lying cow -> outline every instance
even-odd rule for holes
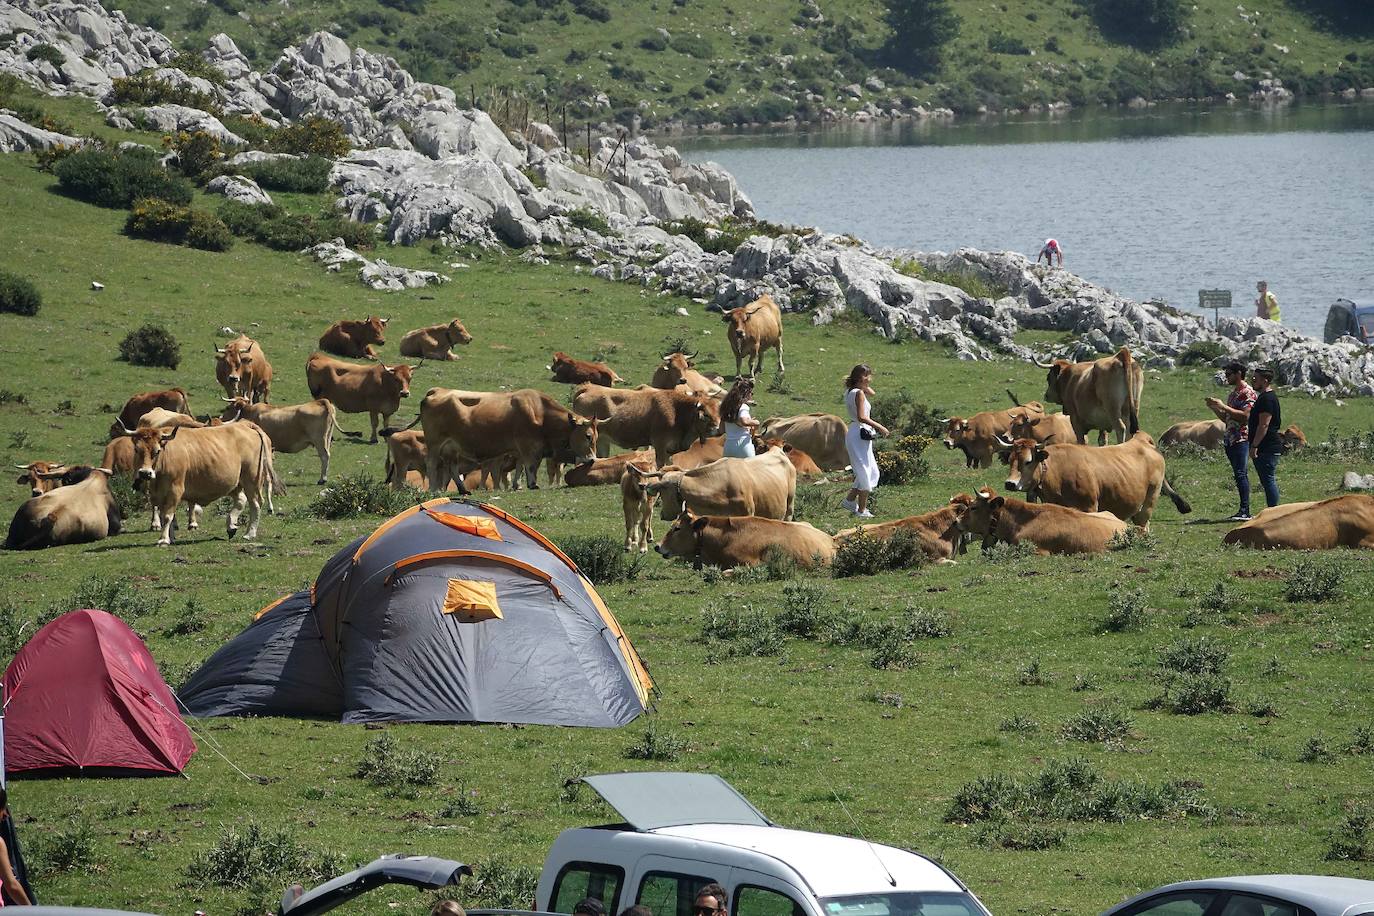
[[[789,522],[765,518],[729,516],[725,517],[696,516],[689,511],[682,511],[654,551],[666,558],[692,559],[694,569],[709,565],[728,570],[736,567],[757,565],[776,555],[789,557],[803,567],[830,564],[835,554],[834,540],[828,535],[805,522]]]
[[[842,545],[846,539],[861,534],[881,540],[888,540],[899,532],[906,532],[913,536],[927,560],[940,564],[953,564],[955,554],[963,552],[963,531],[961,524],[974,498],[962,493],[952,498],[949,504],[934,511],[889,522],[865,525],[840,531],[835,536],[836,546]]]
[[[1071,507],[1086,512],[1105,511],[1147,529],[1161,491],[1171,499],[1180,513],[1187,514],[1192,509],[1165,479],[1165,461],[1148,434],[1138,431],[1128,442],[1120,445],[1097,447],[1075,444],[1039,444],[1029,440],[1017,440],[1010,451],[1007,490],[1026,492],[1032,499]]]
[[[1284,453],[1290,452],[1299,448],[1306,447],[1308,443],[1306,437],[1299,427],[1295,425],[1289,425],[1280,434]]]
[[[784,373],[782,338],[783,333],[781,310],[769,294],[765,294],[751,304],[724,312],[722,318],[727,326],[727,336],[736,360],[736,379],[741,378],[741,366],[747,363],[747,376],[756,377],[761,369],[763,354],[770,349],[776,350],[778,376]]]
[[[222,348],[216,347],[216,380],[224,389],[227,399],[242,396],[254,402],[268,402],[273,370],[257,341],[245,335],[241,335]]]
[[[1258,549],[1283,549],[1322,550],[1340,547],[1374,549],[1374,496],[1366,494],[1345,494],[1321,501],[1283,505],[1267,509],[1254,518],[1230,530],[1223,538],[1223,543]]]
[[[381,346],[385,344],[384,329],[390,319],[374,316],[370,316],[362,320],[341,320],[336,322],[327,329],[319,340],[319,349],[332,355],[353,358],[378,359],[374,346]]]
[[[124,435],[125,431],[136,427],[143,415],[154,408],[161,408],[182,414],[191,415],[187,393],[179,387],[162,391],[148,392],[132,396],[124,405],[115,421],[110,428],[109,437],[113,438]]]
[[[109,485],[110,469],[80,466],[50,475],[55,487],[51,491],[32,497],[20,506],[12,520],[4,548],[16,550],[37,549],[96,541],[119,533],[121,529],[120,515]]]
[[[1139,430],[1138,412],[1144,381],[1143,369],[1124,346],[1116,354],[1095,361],[1074,363],[1061,359],[1045,364],[1035,363],[1048,370],[1045,400],[1061,404],[1073,423],[1077,443],[1085,444],[1087,431],[1099,430],[1098,444],[1104,446],[1108,432],[1114,433],[1118,445]]]
[[[452,351],[453,346],[469,344],[473,338],[459,319],[455,318],[448,323],[430,326],[406,332],[399,345],[399,352],[401,356],[444,361],[453,361],[459,359]]]
[[[945,420],[946,429],[943,444],[949,450],[957,449],[964,454],[967,468],[985,468],[991,466],[993,456],[998,452],[999,437],[1007,436],[1014,418],[1035,415],[1043,415],[1043,406],[1038,402],[1031,402],[1003,410],[980,412],[969,417],[950,417]]]
[[[551,364],[546,367],[552,374],[552,381],[570,384],[592,383],[597,385],[610,387],[616,383],[625,381],[606,363],[576,359],[558,350],[553,355]]]
[[[16,481],[19,485],[29,487],[31,497],[38,497],[60,485],[59,481],[62,473],[66,471],[67,467],[66,463],[57,463],[42,461],[35,461],[27,464],[15,464],[14,467],[22,471]]]
[[[240,397],[228,401],[220,418],[227,422],[242,418],[253,422],[266,433],[275,452],[293,454],[312,446],[316,451],[322,466],[317,484],[327,483],[334,431],[338,430],[335,406],[328,400],[323,398],[297,405],[272,407]]]
[[[572,403],[577,413],[601,420],[601,435],[622,448],[653,447],[657,466],[668,464],[672,454],[685,450],[694,442],[719,434],[719,404],[712,399],[692,395],[681,389],[665,390],[648,387],[626,390],[588,384],[582,384],[574,392]]]
[[[788,417],[770,417],[762,422],[757,431],[759,436],[767,440],[778,439],[806,453],[822,471],[843,470],[849,465],[848,453],[845,443],[847,424],[842,418],[831,414],[814,413]]]
[[[368,413],[370,417],[371,433],[370,443],[376,443],[379,423],[386,424],[399,408],[401,399],[409,397],[409,388],[413,371],[420,367],[403,364],[389,366],[379,363],[363,366],[338,361],[315,352],[307,361],[306,372],[308,385],[312,398],[326,398],[340,411],[347,413]]]
[[[607,485],[619,483],[626,472],[627,465],[633,463],[653,470],[653,452],[648,450],[625,453],[605,458],[597,458],[591,461],[576,465],[562,473],[562,479],[565,486],[574,487]]]
[[[726,391],[720,383],[722,379],[718,376],[701,373],[694,368],[695,352],[689,354],[679,351],[676,351],[662,355],[660,365],[656,368],[650,383],[655,388],[671,390],[681,386],[691,394],[707,397],[722,397]]]
[[[822,476],[824,472],[812,458],[809,454],[778,438],[763,439],[755,437],[753,441],[756,455],[761,454],[768,450],[780,450],[793,465],[799,478],[814,478]]]
[[[670,456],[669,463],[680,470],[690,470],[719,459],[724,456],[724,435],[718,435],[705,438],[693,443],[690,447],[681,451],[674,453]]]
[[[981,536],[984,549],[998,543],[1018,544],[1024,542],[1031,543],[1039,554],[1099,553],[1105,551],[1112,539],[1127,530],[1127,524],[1109,512],[1088,512],[1049,503],[1029,503],[1018,499],[1002,497],[983,487],[960,523],[963,530]]]
[[[1174,424],[1161,435],[1158,441],[1161,448],[1184,444],[1191,444],[1207,450],[1216,450],[1222,448],[1226,424],[1222,419],[1185,421]]]
[[[639,479],[644,490],[662,497],[661,518],[666,521],[676,518],[684,508],[698,514],[718,516],[737,515],[789,520],[793,517],[796,485],[796,469],[781,451],[770,451],[754,458],[724,458],[688,471],[665,468],[655,471],[642,471],[633,464],[628,467]]]
[[[652,471],[654,467],[652,453],[637,453],[640,457],[624,465],[619,481],[626,534],[625,547],[626,552],[637,550],[644,554],[653,541],[653,509],[657,495],[641,485],[641,476],[634,471]]]

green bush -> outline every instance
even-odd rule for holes
[[[656,32],[640,40],[639,45],[641,49],[653,52],[661,52],[667,49],[669,40],[660,33]]]
[[[100,870],[105,864],[97,846],[95,832],[89,822],[74,820],[68,828],[56,830],[50,833],[38,833],[34,835],[30,853],[33,871],[36,875],[49,876],[65,872],[83,872],[90,873]]]
[[[838,545],[831,567],[832,577],[837,578],[875,574],[888,570],[924,565],[927,559],[914,535],[907,531],[897,531],[890,538],[882,539],[861,531],[843,539]]]
[[[187,879],[195,885],[257,890],[260,894],[289,882],[299,882],[308,886],[336,875],[343,866],[343,859],[337,853],[317,853],[297,840],[294,834],[287,828],[264,828],[252,821],[240,826],[224,827],[210,848],[194,853],[186,871]]]
[[[826,606],[832,598],[821,585],[808,582],[791,582],[783,587],[783,607],[776,617],[777,626],[785,633],[804,639],[812,639],[819,636],[829,614]]]
[[[929,474],[930,468],[928,461],[923,457],[923,453],[932,440],[925,436],[902,436],[879,450],[875,455],[880,474],[880,479],[885,483],[893,485],[912,483],[923,479]]]
[[[376,237],[375,226],[355,222],[334,214],[316,217],[305,214],[282,214],[278,211],[278,215],[273,218],[265,218],[255,229],[254,236],[257,241],[274,249],[286,251],[299,251],[324,241],[341,238],[346,246],[353,248],[371,248],[375,243]]]
[[[671,44],[674,50],[694,58],[704,60],[712,58],[715,54],[714,47],[710,39],[700,35],[690,34],[678,34],[673,37]]]
[[[53,66],[59,68],[65,63],[65,55],[60,49],[49,43],[38,43],[28,50],[26,56],[29,61],[36,61],[40,60],[48,62]]]
[[[1374,862],[1374,813],[1368,807],[1361,805],[1347,816],[1329,838],[1325,859],[1333,861]]]
[[[713,662],[719,657],[753,656],[758,657],[778,655],[784,646],[784,635],[777,618],[749,604],[727,606],[712,602],[701,610],[701,640],[713,649],[708,659]]]
[[[119,358],[133,365],[159,367],[176,369],[180,360],[180,347],[173,335],[160,325],[146,324],[138,329],[129,333],[119,344]]]
[[[599,0],[572,0],[573,9],[580,15],[597,22],[609,22],[611,18],[611,11]]]
[[[1133,723],[1129,716],[1120,710],[1109,707],[1100,707],[1086,710],[1070,718],[1062,727],[1060,733],[1065,740],[1088,742],[1119,742],[1130,736]]]
[[[899,441],[910,436],[921,436],[936,440],[942,436],[945,425],[941,417],[950,415],[939,408],[916,401],[909,390],[901,389],[891,393],[885,393],[874,401],[871,407],[871,417],[888,429],[892,437]]]
[[[1007,35],[998,31],[992,33],[987,40],[987,47],[990,52],[1012,55],[1031,55],[1031,48],[1019,37]]]
[[[305,193],[321,193],[329,188],[329,175],[333,164],[329,159],[316,155],[308,155],[303,158],[291,160],[268,160],[243,164],[236,167],[237,172],[250,177],[263,187],[275,191]]]
[[[639,740],[625,748],[622,753],[623,758],[638,760],[669,761],[677,760],[690,748],[687,740],[670,731],[662,730],[658,727],[657,721],[651,718]]]
[[[1192,342],[1180,355],[1179,362],[1183,366],[1206,365],[1211,365],[1225,355],[1225,349],[1219,342],[1207,340],[1200,340]]]
[[[473,863],[473,876],[464,880],[456,889],[448,888],[438,893],[439,898],[450,895],[459,901],[468,910],[480,908],[499,909],[522,909],[528,907],[535,896],[540,870],[537,866],[511,863],[506,855]]]
[[[606,235],[612,232],[612,228],[599,211],[588,208],[576,208],[568,212],[567,218],[574,227],[592,231],[602,235]]]
[[[318,495],[304,510],[307,515],[320,519],[333,520],[358,517],[364,515],[395,515],[414,504],[417,491],[393,490],[385,480],[363,473],[345,476],[332,484]]]
[[[178,170],[190,179],[198,179],[207,174],[224,156],[217,138],[205,131],[196,131],[192,132],[180,131],[173,137],[165,137],[163,142],[166,147],[176,154]]]
[[[1137,630],[1143,627],[1146,621],[1146,613],[1148,602],[1142,589],[1129,589],[1119,586],[1109,595],[1108,610],[1102,624],[1102,629],[1107,632],[1123,632]]]
[[[185,239],[185,244],[195,249],[220,252],[227,251],[233,246],[234,238],[232,232],[217,216],[201,210],[190,210],[190,220]]]
[[[601,535],[572,536],[561,539],[559,547],[578,567],[587,578],[596,585],[612,584],[637,579],[644,569],[644,554],[625,551],[621,542],[612,536]]]
[[[233,237],[227,226],[214,215],[157,199],[141,199],[135,202],[125,225],[126,232],[134,237],[185,245],[203,250],[224,251],[232,247]]]
[[[436,785],[439,779],[440,756],[429,752],[402,749],[392,732],[386,731],[367,743],[355,768],[354,775],[383,790],[388,797],[416,797],[420,788]]]
[[[194,195],[194,189],[186,179],[171,174],[161,167],[152,151],[139,148],[117,151],[84,147],[62,159],[52,168],[62,189],[73,197],[106,207],[127,208],[138,198],[157,198],[173,204],[189,205]]]
[[[269,220],[280,218],[283,212],[280,207],[274,205],[256,205],[227,199],[216,209],[217,216],[235,236],[246,237],[254,237],[261,226]]]
[[[351,146],[340,122],[319,116],[309,116],[272,133],[269,151],[287,153],[301,156],[337,158],[346,154]]]
[[[1284,595],[1289,602],[1312,602],[1319,603],[1329,601],[1340,596],[1344,572],[1338,561],[1327,557],[1319,557],[1301,560],[1286,581]]]
[[[1185,0],[1088,0],[1095,22],[1109,40],[1131,45],[1144,50],[1154,50],[1173,43],[1177,38],[1186,18]]]
[[[42,303],[41,294],[31,281],[24,277],[7,271],[0,270],[0,312],[25,316],[37,315]]]
[[[188,85],[179,85],[157,77],[155,70],[149,69],[127,77],[117,77],[113,79],[111,93],[116,104],[135,106],[153,106],[167,104],[178,104],[219,114],[219,107],[213,95],[201,92]]]

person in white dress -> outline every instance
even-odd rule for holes
[[[753,433],[760,423],[752,418],[749,407],[754,392],[754,382],[752,378],[744,377],[737,380],[721,402],[720,413],[725,435],[723,453],[725,457],[748,458],[756,457],[753,442]]]
[[[850,422],[846,436],[846,445],[855,479],[854,485],[842,505],[860,518],[873,518],[867,507],[869,495],[879,482],[879,471],[873,449],[873,439],[888,435],[888,430],[870,417],[871,400],[874,395],[871,385],[872,370],[866,365],[860,363],[852,369],[845,382],[846,390],[845,401]]]

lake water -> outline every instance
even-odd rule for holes
[[[1374,103],[1259,108],[1246,104],[1208,108],[1172,106],[1140,111],[1070,113],[1064,116],[935,124],[862,125],[806,131],[674,139],[688,160],[716,160],[736,176],[762,218],[856,235],[876,245],[947,251],[965,245],[988,250],[1019,250],[1033,258],[1046,237],[1056,237],[1065,249],[1065,268],[1134,299],[1156,298],[1195,311],[1199,288],[1231,289],[1236,314],[1252,315],[1256,281],[1265,278],[1280,301],[1284,323],[1320,337],[1328,306],[1336,298],[1374,298]]]

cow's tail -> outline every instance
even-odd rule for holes
[[[180,401],[179,412],[190,416],[189,399],[187,392],[183,388],[177,387],[171,390],[177,391],[180,396]]]
[[[1133,358],[1128,348],[1122,347],[1115,356],[1123,366],[1128,408],[1128,437],[1133,436],[1140,430],[1139,419],[1139,405],[1133,376],[1135,372],[1144,372]]]
[[[340,426],[337,420],[337,408],[332,401],[326,398],[321,398],[328,406],[328,411],[330,427],[327,437],[332,437],[332,434],[336,432],[351,438],[361,438],[363,434],[359,431],[352,431],[346,430]]]
[[[1014,393],[1009,389],[1004,389],[1008,395],[1012,402],[1014,406],[1019,407],[1023,405],[1019,400],[1015,393]]]
[[[259,431],[260,448],[259,461],[259,491],[265,486],[268,490],[264,495],[269,496],[269,510],[271,496],[284,496],[287,491],[283,480],[276,471],[274,465],[270,440],[264,432]]]
[[[419,415],[409,424],[403,427],[391,427],[393,426],[383,427],[378,433],[384,437],[389,437],[396,433],[409,430],[413,428],[421,422],[422,417]]]
[[[1162,491],[1174,504],[1180,514],[1188,514],[1192,512],[1192,507],[1184,497],[1176,491],[1167,478],[1166,476],[1162,481],[1161,487]]]

